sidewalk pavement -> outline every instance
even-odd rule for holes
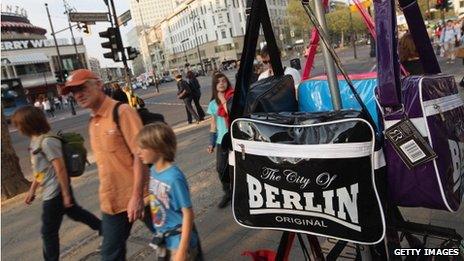
[[[231,208],[219,209],[216,206],[222,195],[220,181],[219,183],[213,160],[208,168],[188,177],[195,215],[195,223],[199,232],[205,259],[206,260],[251,260],[250,258],[240,256],[243,251],[253,251],[259,249],[276,249],[279,243],[281,232],[266,230],[255,230],[242,227],[234,221]],[[128,247],[127,260],[154,260],[156,253],[148,244],[151,239],[151,235],[141,222],[137,222],[134,226],[127,245]],[[101,239],[94,233],[89,233],[87,237],[80,240],[80,243],[62,250],[61,260],[100,260],[99,254],[95,251]],[[303,260],[303,256],[300,248],[296,243],[291,256],[291,260]]]
[[[240,255],[245,251],[255,251],[259,249],[267,249],[276,250],[280,241],[281,232],[268,230],[258,230],[241,227],[234,221],[233,214],[230,207],[222,210],[216,207],[216,203],[221,196],[220,185],[213,166],[188,178],[191,189],[195,213],[195,222],[200,234],[205,260],[252,260],[248,257]],[[418,208],[402,208],[402,212],[408,220],[425,224],[431,224],[456,229],[460,235],[464,235],[464,205],[458,212],[453,214],[448,212]],[[151,237],[148,231],[140,221],[133,228],[131,236],[128,241],[128,260],[154,260],[155,251],[148,246]],[[61,255],[63,260],[99,260],[99,255],[94,251],[100,240],[95,236],[79,247],[71,249]],[[296,240],[291,252],[290,260],[304,260],[302,250]],[[319,239],[324,249],[324,238]]]

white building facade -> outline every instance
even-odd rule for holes
[[[451,0],[453,1],[453,5],[455,13],[459,16],[464,15],[464,0]]]
[[[130,0],[130,7],[131,15],[135,23],[135,27],[137,31],[137,37],[134,39],[138,39],[139,43],[138,45],[139,47],[138,49],[141,53],[144,67],[146,72],[150,72],[152,68],[152,61],[150,60],[149,51],[146,38],[146,30],[159,22],[172,13],[173,13],[176,6],[179,5],[180,0]]]
[[[203,65],[209,69],[216,69],[223,64],[239,59],[243,48],[243,40],[246,28],[246,0],[187,0],[178,6],[173,14],[167,17],[150,30],[153,32],[159,31],[158,36],[154,36],[149,39],[152,47],[156,43],[162,43],[162,46],[155,46],[151,53],[155,56],[162,50],[165,58],[164,63],[166,68],[166,64],[172,69],[183,69],[187,63],[199,70],[201,65],[198,53],[200,54]],[[269,0],[268,7],[277,38],[285,23],[287,0]]]

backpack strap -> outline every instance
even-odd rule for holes
[[[113,121],[114,121],[118,129],[119,130],[120,130],[119,115],[119,107],[124,103],[120,102],[117,102],[113,109],[112,114]]]
[[[43,152],[42,147],[43,141],[47,138],[53,138],[58,139],[61,143],[62,146],[63,141],[61,137],[57,135],[49,134],[43,134],[40,138],[39,143],[39,147],[31,153],[35,154],[33,155],[40,153],[48,160],[48,159],[45,153]],[[63,149],[63,146],[62,147]]]
[[[119,107],[124,103],[122,102],[117,102],[113,109],[112,114],[113,120],[115,123],[118,130],[120,131],[126,146],[129,150],[130,152],[130,148],[127,142],[126,138],[123,133],[120,126],[119,113]]]

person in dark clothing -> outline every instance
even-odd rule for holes
[[[189,85],[186,81],[181,78],[183,77],[179,74],[175,76],[175,80],[177,81],[178,92],[177,93],[177,98],[182,99],[184,102],[187,114],[188,122],[190,125],[192,122],[192,114],[195,119],[197,124],[201,121],[196,111],[193,109],[192,104],[193,96],[192,91]]]
[[[128,103],[128,99],[126,93],[123,91],[118,83],[113,83],[112,85],[113,89],[112,93],[111,98],[117,101],[119,101],[124,103]]]
[[[192,92],[193,100],[198,114],[201,121],[205,119],[205,113],[200,104],[201,92],[200,87],[201,89],[199,82],[192,71],[188,71],[187,74],[188,82],[191,88]]]

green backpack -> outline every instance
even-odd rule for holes
[[[60,140],[62,145],[63,157],[65,164],[68,176],[71,177],[78,177],[82,175],[85,171],[86,163],[89,163],[87,159],[87,151],[84,145],[84,138],[79,133],[71,132],[66,133],[58,132],[57,135],[43,135],[40,145],[46,137],[50,137],[55,138]],[[40,152],[42,152],[40,148]]]

